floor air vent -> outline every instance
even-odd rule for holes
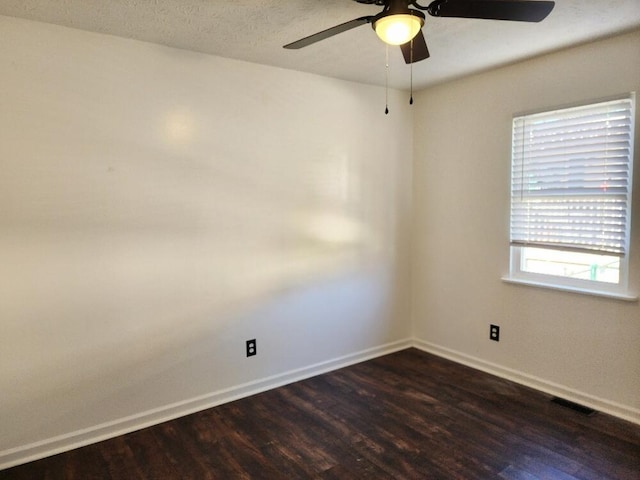
[[[596,414],[596,410],[590,408],[570,401],[562,398],[557,397],[553,397],[551,402],[573,410],[584,415],[589,416]]]

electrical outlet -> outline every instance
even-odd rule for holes
[[[251,339],[253,340],[247,340],[246,343],[246,355],[247,357],[254,356],[257,354],[257,346],[256,339]]]
[[[500,333],[500,326],[491,324],[490,327],[490,340],[496,341],[497,342],[499,341]]]

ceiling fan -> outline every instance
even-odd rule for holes
[[[426,7],[413,0],[353,0],[359,3],[380,5],[384,9],[377,15],[360,17],[306,37],[283,46],[287,49],[299,49],[370,22],[378,36],[387,44],[400,46],[406,63],[410,64],[429,58],[429,53],[422,29],[426,17],[423,11],[434,17],[449,17],[538,22],[547,17],[554,7],[555,1],[519,0],[434,0]]]

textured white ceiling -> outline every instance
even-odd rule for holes
[[[377,13],[382,8],[345,0],[0,0],[0,15],[19,17],[155,43],[205,53],[382,86],[385,81],[385,45],[378,40],[370,26],[365,25],[300,50],[284,50],[282,46],[305,36],[358,17]],[[556,7],[547,19],[540,23],[530,23],[428,17],[424,29],[432,58],[415,64],[413,70],[413,88],[420,88],[453,78],[572,45],[640,27],[640,0],[556,0]],[[410,76],[399,49],[390,47],[390,86],[408,89]]]

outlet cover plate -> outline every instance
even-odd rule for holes
[[[496,341],[497,342],[499,341],[500,333],[500,326],[491,324],[490,327],[490,340]]]
[[[247,340],[246,343],[246,355],[247,357],[254,356],[257,354],[257,346],[256,339],[251,339],[253,340]]]

